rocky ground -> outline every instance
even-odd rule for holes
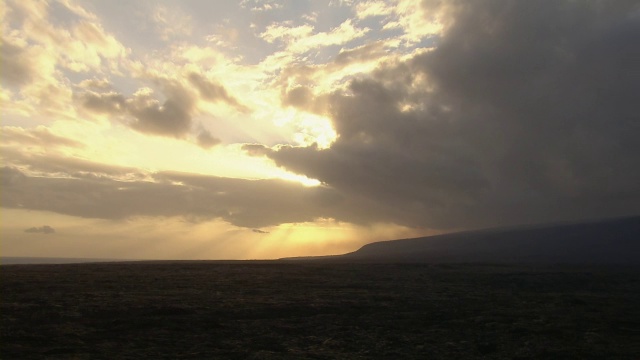
[[[639,359],[640,354],[640,270],[636,268],[537,266],[454,265],[330,264],[307,262],[168,262],[150,263],[121,263],[46,265],[5,265],[0,268],[0,359],[16,359],[217,358],[244,359],[549,359]]]

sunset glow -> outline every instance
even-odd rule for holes
[[[346,253],[372,241],[420,236],[464,229],[632,214],[640,212],[639,131],[634,101],[624,95],[638,90],[638,81],[624,75],[638,70],[619,50],[636,46],[639,6],[571,3],[571,10],[550,3],[533,10],[518,1],[491,6],[485,1],[290,1],[246,0],[240,1],[172,0],[116,2],[97,0],[6,1],[0,4],[1,43],[0,80],[1,235],[3,256],[39,256],[168,259],[242,259]]]

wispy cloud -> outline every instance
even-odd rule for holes
[[[163,5],[159,5],[152,11],[151,18],[155,25],[155,29],[162,40],[167,41],[174,39],[191,35],[193,28],[193,20],[190,15],[185,14],[179,7],[168,7]]]
[[[46,235],[55,233],[55,229],[53,227],[46,225],[39,227],[32,227],[24,230],[24,232],[29,233],[33,233],[44,234]]]

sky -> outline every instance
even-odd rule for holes
[[[346,253],[374,241],[422,236],[471,229],[634,215],[640,214],[640,46],[640,2],[634,1],[423,0],[365,1],[330,0],[154,1],[51,0],[33,1],[0,1],[0,250],[3,256],[83,257],[137,259],[257,259]]]

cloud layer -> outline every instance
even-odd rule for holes
[[[260,1],[246,2],[123,3],[116,10],[107,1],[75,5],[70,0],[23,4],[12,0],[0,9],[0,40],[2,120],[2,207],[18,213],[26,209],[68,215],[87,225],[87,218],[126,221],[166,218],[200,225],[211,224],[261,238],[280,236],[277,225],[342,223],[390,236],[386,230],[437,231],[636,214],[640,213],[640,129],[636,98],[640,91],[640,7],[637,1],[430,0],[297,2],[291,8]],[[67,231],[45,216],[37,221]],[[26,232],[47,233],[45,227],[35,227]]]
[[[432,7],[432,2],[424,2],[425,12],[443,13],[448,20],[444,31],[434,50],[377,69],[370,78],[353,80],[347,90],[332,93],[327,110],[339,137],[329,149],[288,146],[262,151],[284,168],[319,180],[341,192],[368,199],[386,207],[385,216],[396,223],[441,228],[490,226],[620,215],[640,212],[640,125],[637,119],[635,94],[640,94],[640,64],[637,60],[637,45],[640,41],[640,12],[636,2],[504,1],[455,1]],[[308,96],[301,90],[285,98],[287,103],[302,106],[308,104]]]
[[[88,173],[80,169],[87,164],[77,164],[81,167],[57,178],[29,176],[17,169],[8,167],[2,168],[3,206],[7,208],[40,210],[81,217],[117,220],[141,216],[173,217],[181,216],[196,222],[219,218],[237,226],[252,228],[268,227],[284,223],[305,222],[320,218],[336,218],[355,223],[366,223],[375,215],[371,212],[364,214],[357,210],[367,206],[366,201],[358,203],[329,188],[321,187],[309,187],[283,180],[246,180],[167,172],[148,174],[144,180],[127,174],[127,169],[112,168],[100,174],[95,172]]]

